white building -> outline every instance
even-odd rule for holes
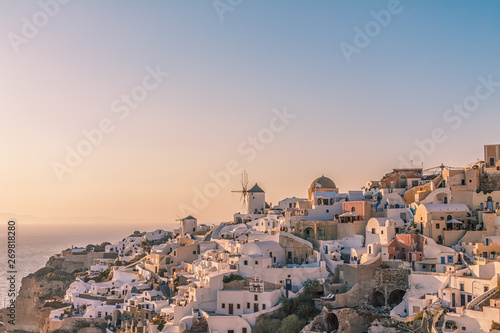
[[[373,244],[380,244],[384,245],[389,243],[395,238],[396,232],[396,222],[397,220],[399,227],[404,225],[403,221],[399,218],[395,219],[381,218],[372,218],[368,220],[366,228],[366,245]]]
[[[219,290],[217,293],[217,314],[230,315],[239,315],[253,313],[263,311],[271,308],[277,304],[283,292],[279,289],[275,290],[264,290],[264,282],[258,279],[253,279],[248,290],[244,289],[238,290]]]
[[[247,277],[253,277],[254,275],[258,275],[263,268],[271,267],[272,265],[285,263],[285,252],[279,243],[271,241],[266,241],[262,242],[254,242],[246,244],[242,249],[239,261],[239,271],[242,276]]]

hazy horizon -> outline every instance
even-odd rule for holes
[[[70,1],[42,0],[38,2],[0,0],[0,83],[1,161],[0,174],[2,212],[43,218],[62,217],[121,219],[131,228],[140,221],[146,225],[175,224],[175,220],[189,212],[206,224],[230,220],[242,207],[237,193],[242,171],[247,170],[250,186],[257,182],[266,192],[266,201],[274,204],[287,197],[307,197],[307,188],[314,179],[324,174],[335,182],[340,191],[359,190],[370,180],[378,180],[393,168],[423,165],[424,169],[442,164],[458,168],[483,159],[483,145],[500,143],[497,129],[500,94],[500,33],[500,3],[493,1],[375,1],[367,2],[235,1],[223,12],[216,1],[194,2]],[[196,204],[197,193],[205,189],[211,194]],[[225,175],[215,183],[213,174]]]

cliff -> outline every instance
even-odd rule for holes
[[[7,318],[4,317],[5,310],[0,311],[3,320],[9,332],[18,332],[22,331],[33,332],[40,332],[46,318],[48,318],[50,311],[64,306],[62,302],[66,291],[75,278],[75,275],[67,271],[66,268],[74,269],[71,271],[76,273],[74,265],[63,265],[64,260],[58,259],[51,257],[44,268],[23,278],[20,290],[16,300],[16,321],[14,326],[7,323]]]

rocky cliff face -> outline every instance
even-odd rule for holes
[[[364,307],[339,309],[331,310],[325,307],[319,315],[310,323],[303,328],[301,333],[321,333],[326,332],[349,333],[367,332],[374,333],[400,333],[414,331],[406,324],[393,319],[387,314],[378,313],[372,309]]]
[[[45,267],[23,278],[21,286],[16,302],[16,321],[15,325],[9,325],[4,315],[6,310],[1,311],[3,320],[7,325],[7,330],[12,331],[18,331],[39,332],[51,310],[59,308],[63,306],[62,300],[68,287],[74,280],[74,275],[70,273],[61,266],[61,261],[50,258]]]

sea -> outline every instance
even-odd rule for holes
[[[117,242],[130,235],[136,230],[141,231],[149,231],[157,229],[152,226],[148,228],[129,224],[121,226],[116,223],[109,224],[104,228],[102,223],[80,223],[76,225],[69,223],[64,224],[28,225],[24,224],[22,218],[16,219],[17,227],[16,233],[15,262],[15,274],[8,273],[10,270],[8,266],[7,249],[7,223],[2,223],[6,226],[0,226],[0,258],[0,308],[3,308],[8,303],[10,298],[8,294],[11,286],[10,281],[6,279],[11,275],[15,275],[15,289],[17,294],[21,285],[22,278],[32,273],[45,266],[51,256],[71,247],[84,247],[88,244],[100,244],[106,241],[112,243]],[[171,230],[171,228],[164,228],[162,229]]]

